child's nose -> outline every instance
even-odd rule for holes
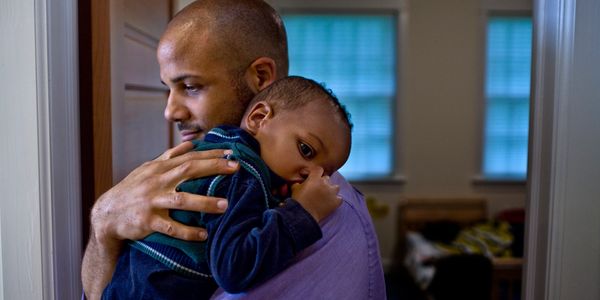
[[[300,169],[300,175],[304,181],[305,180],[308,178],[308,177],[310,173],[310,169],[307,167]]]
[[[321,173],[322,176],[323,171],[322,167],[315,163],[309,163],[300,170],[300,176],[305,180],[307,179],[311,172],[314,172]]]

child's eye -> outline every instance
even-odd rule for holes
[[[311,158],[315,155],[315,151],[313,150],[311,146],[302,142],[299,142],[298,145],[299,150],[302,156],[306,158]]]

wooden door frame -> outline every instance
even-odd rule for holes
[[[112,186],[112,151],[111,128],[111,92],[110,69],[110,1],[100,0],[83,0],[78,2],[79,26],[79,84],[80,106],[80,131],[81,153],[82,197],[83,233],[84,237],[82,241],[85,245],[89,232],[89,216],[91,208],[98,197]]]
[[[112,146],[111,75],[111,5],[113,0],[80,0],[79,5],[79,40],[80,80],[79,89],[80,93],[81,159],[82,181],[82,204],[84,245],[87,241],[89,230],[89,214],[96,199],[113,186]],[[168,0],[169,16],[173,16],[174,0]],[[171,142],[174,137],[170,136]]]

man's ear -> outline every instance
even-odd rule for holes
[[[265,124],[265,122],[273,116],[273,110],[270,104],[264,101],[260,101],[254,104],[253,104],[249,112],[246,116],[243,121],[245,124],[245,129],[253,135],[256,135],[261,127]]]
[[[276,64],[274,60],[270,58],[266,57],[259,57],[253,62],[247,70],[246,75],[246,79],[250,86],[253,91],[257,93],[275,81],[277,77]]]

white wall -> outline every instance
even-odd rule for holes
[[[2,229],[1,231],[2,225],[1,227],[2,221],[2,215],[0,211],[0,300],[4,299],[3,292],[4,291],[3,284],[3,267],[2,260],[3,260],[1,256],[2,250]]]
[[[77,73],[77,8],[75,0],[52,1],[38,0],[9,0],[0,2],[0,35],[3,39],[0,48],[0,129],[2,133],[2,144],[0,148],[0,190],[2,194],[0,204],[0,299],[77,299],[81,294],[81,285],[79,275],[81,251],[81,208],[79,171],[79,153]]]
[[[37,100],[38,86],[36,82],[37,70],[36,62],[35,13],[33,0],[13,0],[0,2],[0,34],[3,40],[0,47],[1,66],[0,71],[0,127],[2,131],[2,145],[0,149],[0,187],[2,198],[0,203],[1,237],[2,292],[0,298],[7,299],[41,299],[43,294],[41,233],[40,228],[40,183],[39,146],[38,109]]]

